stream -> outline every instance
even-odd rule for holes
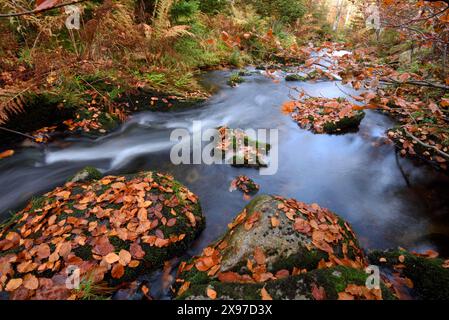
[[[167,113],[145,112],[134,115],[117,130],[101,138],[71,137],[55,141],[42,148],[17,148],[15,157],[0,160],[0,219],[6,219],[9,211],[23,206],[32,196],[41,194],[63,183],[73,174],[87,165],[96,167],[106,174],[121,174],[147,170],[159,171],[171,174],[199,196],[207,222],[207,227],[189,253],[196,254],[210,242],[221,235],[235,216],[247,203],[240,192],[229,192],[229,184],[237,175],[247,175],[260,185],[260,194],[277,194],[330,208],[352,224],[363,248],[391,248],[399,246],[418,251],[433,249],[449,257],[449,178],[431,168],[397,156],[394,145],[385,142],[385,130],[395,125],[391,119],[377,112],[368,110],[359,132],[343,135],[316,135],[302,129],[280,110],[281,104],[289,99],[290,85],[283,81],[276,83],[258,71],[245,78],[246,82],[235,89],[225,85],[231,71],[213,71],[204,75],[203,82],[215,92],[210,100],[192,109]],[[170,160],[170,134],[173,129],[184,128],[191,130],[193,120],[201,120],[204,128],[213,128],[223,125],[236,128],[266,128],[279,130],[279,171],[273,176],[261,176],[256,169],[236,168],[226,165],[173,165]],[[332,81],[293,83],[313,96],[344,97],[344,92],[355,93],[350,88]]]

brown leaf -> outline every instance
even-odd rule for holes
[[[119,263],[114,265],[111,271],[111,274],[114,279],[119,279],[124,275],[125,271],[124,266],[121,264]]]
[[[36,290],[39,286],[39,282],[37,277],[31,274],[28,274],[24,276],[23,286],[26,288],[30,290]]]
[[[317,287],[316,284],[313,284],[312,287],[312,296],[313,296],[315,300],[325,300],[326,298],[326,293],[323,287]]]
[[[254,256],[256,263],[260,265],[264,265],[266,260],[266,259],[265,255],[263,251],[260,247],[256,247],[254,251]]]
[[[141,247],[138,243],[134,242],[134,243],[130,245],[130,252],[133,258],[138,259],[143,259],[144,255],[145,257],[145,252],[143,251]]]
[[[51,250],[48,244],[44,243],[40,245],[39,245],[37,253],[37,257],[41,260],[49,257],[51,252]]]

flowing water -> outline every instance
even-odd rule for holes
[[[401,246],[411,250],[433,249],[449,257],[449,178],[425,166],[419,166],[410,160],[398,158],[394,146],[385,142],[385,130],[395,124],[387,117],[369,110],[358,132],[344,135],[316,135],[301,129],[287,116],[281,113],[280,107],[292,91],[284,81],[277,83],[259,73],[246,78],[246,82],[236,88],[226,86],[229,71],[215,71],[204,75],[204,82],[216,92],[209,101],[192,109],[168,113],[146,112],[134,115],[116,131],[99,139],[83,138],[69,138],[53,142],[43,149],[27,148],[16,150],[16,156],[0,161],[0,218],[6,218],[9,210],[19,208],[31,197],[45,192],[62,183],[77,171],[87,165],[95,166],[107,174],[121,174],[147,170],[152,170],[170,173],[199,196],[207,222],[206,228],[190,253],[196,253],[226,230],[228,224],[247,203],[239,192],[229,192],[230,181],[238,175],[246,175],[254,179],[261,187],[260,193],[277,194],[310,203],[315,202],[336,212],[352,224],[364,248],[389,248]],[[193,120],[201,120],[204,128],[213,128],[223,125],[242,128],[279,128],[279,170],[274,176],[260,176],[258,170],[232,167],[227,165],[173,165],[170,160],[170,132],[177,127],[192,130]],[[349,88],[330,82],[294,83],[313,96],[337,97],[354,92]]]

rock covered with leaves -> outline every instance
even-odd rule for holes
[[[202,230],[204,226],[204,219],[197,196],[170,176],[152,172],[143,172],[132,176],[108,176],[93,181],[69,182],[40,197],[33,200],[22,210],[16,213],[12,219],[0,230],[0,291],[8,291],[10,299],[81,299],[92,293],[93,288],[112,288],[123,283],[135,280],[137,276],[161,266],[166,260],[183,253]],[[71,290],[66,287],[67,269],[74,266],[80,271],[81,286],[80,290]]]
[[[271,148],[270,144],[254,140],[241,129],[233,129],[223,126],[218,128],[219,140],[215,147],[215,153],[221,155],[225,161],[235,167],[246,167],[253,168],[266,167],[268,164],[267,156]]]
[[[335,214],[315,204],[310,205],[291,199],[267,195],[255,198],[229,225],[229,230],[220,240],[204,249],[201,255],[181,264],[178,271],[177,294],[180,299],[193,299],[218,297],[224,299],[333,299],[339,298],[346,299],[351,297],[355,299],[378,299],[391,296],[386,288],[369,290],[364,285],[368,275],[363,271],[366,264],[364,255],[350,226]]]
[[[317,98],[310,98],[303,101],[291,101],[284,104],[283,111],[291,115],[292,119],[297,122],[300,127],[319,134],[323,133],[334,134],[350,132],[358,129],[361,122],[365,115],[362,108],[353,104],[342,98],[335,99]]]
[[[241,175],[231,181],[230,188],[229,187],[230,192],[232,192],[238,189],[239,190],[244,193],[244,197],[246,198],[250,198],[250,196],[256,194],[259,190],[260,188],[258,184],[248,177],[243,175]]]

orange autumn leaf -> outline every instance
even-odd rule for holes
[[[266,301],[272,300],[273,300],[273,299],[266,289],[265,288],[264,286],[261,290],[261,296],[262,300],[268,300]]]
[[[273,216],[272,218],[271,216],[271,224],[273,228],[275,228],[279,226],[280,224],[280,220],[277,218]]]
[[[210,287],[209,286],[206,290],[206,293],[209,298],[213,300],[215,300],[217,296],[217,292],[213,289]]]
[[[179,289],[178,292],[178,296],[180,296],[188,290],[190,286],[190,282],[189,281],[185,281]]]
[[[260,265],[264,265],[266,260],[266,259],[265,255],[263,251],[260,247],[256,247],[254,251],[254,256],[256,263]]]
[[[0,153],[0,159],[4,159],[5,158],[10,157],[15,154],[14,150],[7,150],[5,151]]]
[[[123,265],[118,263],[114,265],[111,271],[111,274],[114,279],[119,279],[124,275],[125,271],[124,267]]]
[[[354,300],[354,296],[353,296],[350,294],[346,292],[342,292],[338,293],[338,300]]]
[[[120,258],[117,254],[113,253],[110,253],[104,257],[104,259],[108,264],[112,264],[120,260]]]
[[[9,281],[5,288],[6,291],[13,291],[17,289],[22,285],[23,281],[21,278],[14,278]]]

